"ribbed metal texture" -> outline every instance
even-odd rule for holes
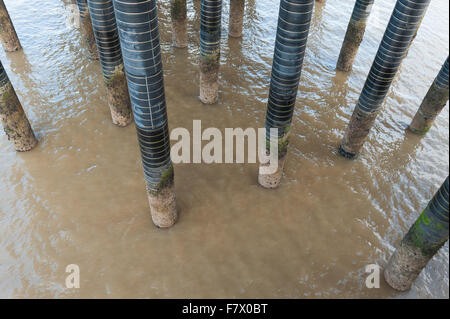
[[[117,67],[123,64],[119,38],[117,29],[112,0],[87,0],[91,18],[95,37],[101,64],[103,74],[106,79],[110,79]]]
[[[170,144],[163,76],[156,0],[114,0],[114,4],[129,90],[142,157],[145,176],[148,189],[156,191],[161,180],[161,174],[171,166],[170,151]]]
[[[369,113],[375,113],[380,109],[403,59],[425,12],[431,0],[398,0],[372,66],[358,102],[358,106],[361,111]]]
[[[448,90],[449,86],[449,59],[448,56],[438,75],[435,82],[437,87],[441,89],[447,88]]]
[[[429,256],[433,256],[449,238],[449,176],[446,180],[417,221],[408,233],[405,239],[411,241],[419,247],[420,247],[425,254]]]
[[[202,57],[206,57],[217,52],[217,50],[220,50],[221,28],[222,0],[201,0],[201,12],[200,45],[200,53]]]
[[[77,5],[78,7],[79,13],[81,17],[84,17],[89,9],[88,8],[87,0],[76,0]]]
[[[290,126],[295,105],[305,52],[313,10],[314,4],[314,0],[281,0],[280,7],[272,72],[266,120],[266,127],[269,135],[270,128],[279,128],[278,132],[279,137],[283,136]]]
[[[366,21],[368,18],[370,14],[372,7],[374,3],[374,0],[357,0],[354,7],[351,19],[355,21]]]

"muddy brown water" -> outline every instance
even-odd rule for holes
[[[369,264],[384,266],[397,244],[449,173],[449,115],[447,106],[428,135],[422,139],[404,131],[448,54],[449,4],[446,0],[433,0],[419,33],[387,97],[383,113],[379,116],[359,159],[351,161],[341,158],[336,151],[367,75],[395,2],[391,0],[376,0],[365,38],[351,74],[336,73],[334,69],[354,1],[331,0],[316,5],[294,119],[292,140],[282,186],[272,192],[257,186],[257,166],[253,164],[225,165],[188,164],[176,165],[176,188],[180,220],[171,230],[157,230],[151,222],[134,126],[119,128],[111,124],[99,63],[89,60],[79,30],[66,23],[71,1],[47,0],[5,0],[24,48],[23,52],[0,55],[40,141],[39,146],[31,153],[16,154],[4,134],[0,131],[0,297],[112,297],[140,298],[185,297],[324,298],[328,297],[375,298],[419,297],[428,298],[449,298],[449,253],[447,244],[429,264],[409,293],[396,293],[382,281],[380,289],[367,289],[365,285],[365,266]],[[192,119],[201,119],[203,127],[263,127],[270,75],[278,7],[272,0],[248,0],[243,40],[227,40],[228,0],[224,4],[220,102],[214,106],[204,106],[198,101],[199,1],[188,1],[190,44],[188,50],[176,50],[171,47],[168,1],[159,1],[161,34],[170,128],[185,127],[192,130]],[[69,263],[79,265],[81,272],[81,289],[65,289],[66,267]]]

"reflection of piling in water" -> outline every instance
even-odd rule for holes
[[[173,43],[174,47],[180,48],[184,48],[188,46],[187,21],[187,7],[186,0],[171,0],[171,9],[172,29],[172,33]]]
[[[358,50],[363,39],[366,27],[367,19],[369,17],[372,6],[373,6],[374,0],[357,0],[354,7],[353,11],[347,30],[344,41],[342,46],[337,64],[337,70],[344,71],[350,71],[351,69]]]
[[[430,130],[436,118],[445,106],[449,98],[449,59],[448,57],[425,97],[409,128],[413,133],[425,135]]]
[[[314,4],[314,0],[281,0],[272,72],[267,113],[266,118],[266,127],[267,131],[266,144],[271,143],[278,143],[278,149],[279,163],[277,172],[270,174],[264,173],[266,164],[262,164],[260,168],[259,178],[259,182],[263,187],[270,188],[276,188],[280,183],[286,158],[293,113],[295,105],[305,52],[312,16]],[[270,135],[270,128],[277,128],[279,133],[275,136]]]
[[[155,0],[114,0],[114,4],[127,77],[129,85],[130,96],[133,106],[134,116],[141,152],[144,172],[153,222],[158,227],[170,227],[176,222],[177,216],[174,186],[174,172],[170,155],[170,144],[163,75],[163,70],[158,23],[157,6]]]
[[[349,158],[354,158],[359,152],[373,124],[398,70],[418,26],[431,0],[398,0],[383,38],[356,107],[353,114],[343,140],[339,149],[339,153],[343,156]]]
[[[0,0],[0,37],[4,47],[5,51],[10,52],[18,51],[22,48],[16,32],[9,15],[3,0]]]
[[[80,20],[80,27],[82,31],[84,37],[89,51],[90,58],[96,60],[98,59],[98,55],[93,29],[90,15],[88,7],[87,0],[76,0],[78,8]]]
[[[201,16],[200,39],[200,100],[206,104],[212,104],[216,103],[218,99],[219,85],[218,81],[219,77],[220,59],[221,20],[222,10],[222,0],[201,0]]]
[[[24,111],[13,87],[0,60],[0,118],[5,132],[9,140],[13,143],[16,150],[20,152],[28,151],[35,147],[38,141],[35,137],[34,133]]]
[[[449,237],[449,177],[447,179],[415,223],[401,242],[399,246],[391,258],[384,272],[385,279],[390,286],[397,290],[404,291],[409,290],[416,279],[431,259],[447,241]]]
[[[229,28],[229,36],[237,38],[242,36],[245,6],[245,0],[230,0],[230,5]]]
[[[92,22],[95,37],[107,92],[107,98],[111,113],[113,124],[120,126],[126,126],[132,122],[132,114],[126,79],[123,67],[123,63],[118,33],[115,18],[112,0],[88,0],[88,4]]]

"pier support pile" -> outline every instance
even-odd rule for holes
[[[9,15],[3,0],[0,0],[0,38],[3,44],[5,51],[10,52],[18,51],[22,48],[16,32]]]
[[[171,0],[171,9],[172,29],[172,33],[173,43],[174,47],[180,48],[184,48],[188,46],[187,20],[187,7],[186,0]]]
[[[176,202],[174,188],[174,172],[170,154],[170,143],[164,84],[156,0],[114,0],[114,4],[127,77],[129,85],[130,96],[133,106],[134,117],[142,158],[144,172],[152,217],[154,224],[159,227],[171,227],[176,221],[177,217]]]
[[[392,83],[413,37],[422,19],[431,0],[398,0],[384,36],[359,99],[342,142],[339,149],[339,153],[343,156],[349,158],[354,158],[359,152],[364,143],[388,93]]]
[[[98,54],[96,45],[95,40],[92,24],[88,7],[87,0],[76,0],[78,8],[80,20],[80,26],[88,48],[89,52],[90,58],[96,60],[98,59]]]
[[[449,59],[448,57],[425,97],[409,128],[413,132],[417,134],[426,134],[431,128],[435,120],[445,106],[449,99]]]
[[[0,63],[0,118],[5,132],[9,139],[13,144],[16,150],[20,152],[28,151],[35,147],[38,143],[30,124],[25,114],[21,104],[9,79],[1,62]]]
[[[221,22],[222,6],[222,0],[201,0],[201,19],[200,42],[200,100],[205,104],[212,104],[216,103],[218,99],[219,85],[218,81],[219,77],[220,57]]]
[[[401,242],[395,253],[391,258],[384,272],[385,279],[389,285],[395,289],[402,291],[409,290],[416,279],[431,259],[449,239],[449,177],[447,179],[415,223]]]
[[[266,188],[276,188],[280,183],[283,171],[283,167],[286,159],[292,120],[298,89],[312,16],[314,4],[314,0],[281,0],[276,40],[269,95],[268,106],[266,118],[266,127],[267,133],[266,140],[267,150],[269,153],[270,143],[278,144],[278,155],[279,159],[277,172],[269,174],[265,172],[265,164],[260,165],[259,180],[260,185]],[[270,131],[274,127],[278,132],[275,136],[271,136]]]
[[[98,51],[107,92],[107,96],[112,118],[112,122],[116,125],[124,127],[132,122],[132,114],[126,78],[124,72],[122,56],[112,0],[88,0],[88,4]]]
[[[357,0],[354,7],[353,11],[347,30],[344,41],[342,46],[337,64],[337,70],[344,71],[350,71],[351,69],[358,50],[363,39],[366,27],[367,20],[370,14],[374,1],[375,0]]]
[[[245,6],[245,0],[230,0],[230,5],[229,28],[229,36],[231,37],[238,38],[242,36],[243,30],[243,26]]]

